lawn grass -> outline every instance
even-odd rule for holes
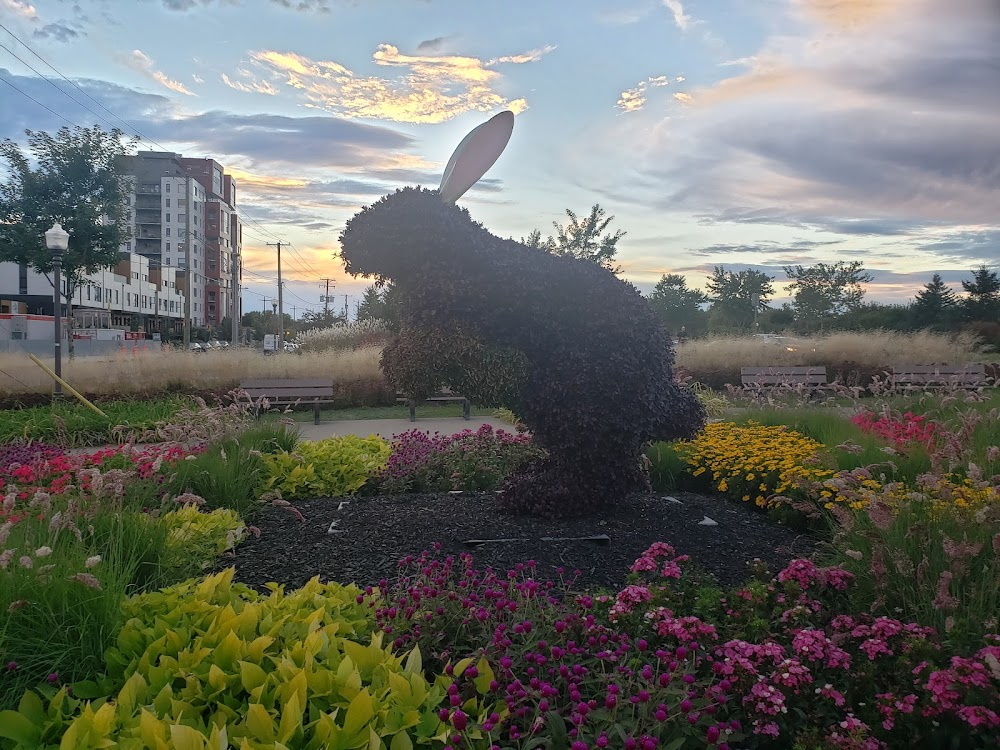
[[[100,407],[104,413],[103,417],[77,402],[62,401],[47,405],[0,412],[0,445],[21,442],[42,442],[68,448],[88,447],[119,443],[119,438],[113,433],[115,427],[122,425],[139,432],[152,428],[159,422],[170,418],[183,408],[193,403],[186,397],[176,396],[170,398],[151,400],[125,400],[102,403]]]
[[[353,408],[321,410],[320,415],[321,421],[370,420],[389,419],[409,419],[409,408],[405,405],[358,407]],[[416,417],[427,419],[461,417],[463,412],[461,403],[448,403],[439,405],[421,405],[416,407]],[[304,409],[283,414],[275,413],[268,415],[268,419],[278,419],[288,417],[297,422],[311,422],[314,418],[312,409]],[[494,415],[494,409],[473,407],[470,414],[474,417],[490,417]]]

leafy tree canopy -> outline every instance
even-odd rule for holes
[[[872,275],[864,271],[863,263],[857,261],[839,261],[832,264],[819,263],[809,267],[798,266],[784,266],[785,275],[794,282],[789,285],[797,318],[803,321],[820,321],[844,314],[859,307],[864,295],[862,285],[873,280]]]
[[[71,296],[84,275],[116,264],[121,246],[131,237],[127,179],[120,172],[120,160],[134,147],[134,141],[125,142],[121,130],[105,131],[96,126],[91,128],[62,128],[54,135],[42,132],[26,131],[29,156],[14,141],[7,139],[0,146],[0,155],[6,163],[9,179],[0,186],[0,260],[24,263],[40,273],[52,271],[52,255],[46,246],[44,234],[56,221],[70,234],[68,250],[63,255],[62,268],[67,280],[67,298]]]

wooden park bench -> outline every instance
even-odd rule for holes
[[[460,395],[454,394],[448,389],[442,389],[440,392],[426,399],[414,399],[402,393],[397,393],[397,403],[406,403],[409,408],[409,422],[416,422],[416,407],[418,403],[437,403],[460,402],[463,404],[463,419],[467,421],[471,419],[471,402],[465,397]]]
[[[977,388],[989,384],[985,364],[952,365],[913,365],[897,366],[892,368],[892,382],[894,386],[905,389],[954,387],[963,388]]]
[[[741,383],[744,388],[759,390],[771,389],[779,387],[794,387],[803,386],[810,390],[817,390],[823,388],[827,385],[827,375],[825,366],[771,366],[767,367],[741,367]]]
[[[320,405],[334,404],[334,389],[331,379],[257,379],[241,381],[240,388],[253,403],[265,398],[270,404],[290,406],[301,404],[308,404],[313,406],[315,424],[320,424]]]

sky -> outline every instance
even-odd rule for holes
[[[859,259],[874,275],[867,299],[904,303],[936,272],[956,288],[975,266],[1000,264],[1000,0],[262,0],[0,0],[0,136],[22,141],[24,128],[53,131],[68,123],[119,128],[145,137],[139,147],[218,159],[237,180],[244,225],[244,310],[258,309],[275,291],[275,239],[291,244],[283,256],[286,311],[320,310],[323,278],[332,278],[337,307],[354,306],[369,281],[346,276],[337,255],[339,234],[347,219],[380,196],[406,185],[437,186],[448,157],[467,131],[505,108],[516,113],[513,137],[495,167],[459,202],[498,236],[519,238],[564,222],[567,207],[582,215],[598,202],[627,234],[618,244],[623,276],[648,293],[663,273],[681,273],[698,288],[715,265],[762,270],[775,277],[779,302],[785,293],[783,266]]]

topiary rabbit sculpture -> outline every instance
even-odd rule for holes
[[[553,518],[612,509],[626,494],[649,488],[641,452],[648,441],[692,437],[704,424],[705,414],[694,395],[674,382],[672,341],[637,288],[592,262],[556,255],[493,235],[454,202],[491,167],[509,140],[514,116],[505,111],[468,135],[450,161],[440,189],[405,188],[385,197],[353,216],[340,237],[345,269],[352,274],[392,281],[399,294],[403,324],[397,340],[383,351],[382,366],[393,385],[415,396],[424,396],[446,384],[481,405],[510,407],[520,418],[549,457],[509,478],[498,495],[501,503],[512,510]]]

